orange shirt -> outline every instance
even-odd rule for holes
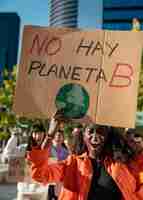
[[[88,192],[90,187],[93,171],[91,162],[86,153],[80,156],[70,155],[66,160],[58,162],[54,164],[48,164],[48,150],[33,150],[29,153],[28,158],[32,163],[32,178],[38,181],[43,183],[56,182],[63,181],[63,188],[59,197],[59,200],[87,200]],[[137,183],[136,176],[132,172],[125,164],[121,163],[112,162],[112,160],[107,158],[104,163],[106,168],[108,172],[112,177],[115,181],[121,191],[123,195],[123,200],[143,200],[143,189],[142,184],[138,185]],[[140,157],[136,162],[131,164],[137,166],[141,159]],[[140,173],[142,172],[142,168],[139,172]]]

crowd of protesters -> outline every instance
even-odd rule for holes
[[[52,118],[52,125],[47,131],[42,124],[36,125],[31,134],[28,145],[26,158],[30,163],[32,179],[43,184],[51,184],[49,192],[49,199],[70,200],[101,200],[106,198],[112,200],[143,200],[143,140],[141,136],[136,133],[134,129],[121,129],[93,124],[83,125],[79,124],[70,129],[70,133],[65,141],[63,131],[59,129],[60,115],[57,118],[56,114],[54,120]],[[61,184],[60,193],[55,194],[54,190],[56,184]],[[52,157],[55,162],[50,162]]]
[[[143,200],[143,139],[136,129],[124,129],[94,124],[95,123],[86,124],[74,123],[70,122],[68,123],[73,125],[68,127],[68,133],[65,139],[64,128],[60,126],[62,120],[63,124],[64,118],[60,112],[57,112],[52,119],[48,128],[40,121],[32,126],[31,132],[28,139],[28,143],[25,156],[30,170],[30,175],[33,180],[39,183],[49,185],[48,190],[48,200],[96,200],[101,200],[106,198],[112,200]],[[18,133],[13,131],[13,133],[6,146],[3,153],[5,156],[6,152],[14,154],[14,152],[18,143],[17,136]],[[8,159],[4,156],[4,157],[8,163]]]

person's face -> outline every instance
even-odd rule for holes
[[[138,23],[139,22],[137,18],[133,18],[133,23]]]
[[[63,143],[64,141],[64,137],[62,133],[60,132],[56,132],[54,138],[54,142],[58,143],[59,144]]]
[[[40,144],[44,138],[44,132],[33,132],[32,135],[33,139],[38,143],[36,144]]]
[[[136,152],[141,152],[143,149],[143,138],[140,136],[133,133],[132,133],[128,135],[127,138],[127,142],[130,147]]]
[[[106,140],[107,138],[107,134],[104,130],[100,129],[100,128],[96,130],[88,128],[86,128],[84,135],[84,140],[87,146],[89,154],[90,155],[94,158],[95,157],[98,155],[99,155],[103,148]]]
[[[78,135],[80,132],[80,128],[74,128],[72,132],[73,135]]]

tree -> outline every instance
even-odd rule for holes
[[[3,82],[0,88],[0,111],[1,109],[0,116],[0,138],[6,138],[6,136],[9,137],[8,129],[10,126],[14,126],[16,122],[16,117],[14,113],[12,111],[12,100],[15,86],[16,82],[16,65],[11,73],[9,73],[6,68],[3,72]]]
[[[139,80],[139,84],[138,95],[138,99],[137,104],[138,102],[137,106],[137,110],[139,111],[143,111],[143,51],[142,49],[142,53],[141,66],[140,75]]]
[[[3,82],[1,86],[0,87],[0,139],[5,139],[9,137],[11,128],[16,126],[22,128],[27,128],[31,126],[32,122],[32,120],[27,119],[23,117],[21,118],[17,117],[13,111],[12,112],[12,108],[14,93],[16,82],[16,74],[17,68],[18,67],[14,66],[13,70],[10,74],[7,69],[4,70],[3,75]]]

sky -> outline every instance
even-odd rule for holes
[[[48,20],[49,12],[49,4],[50,0],[0,0],[0,12],[17,12],[21,19],[21,25],[27,24],[36,25],[47,26],[49,23],[49,18]],[[79,26],[82,28],[99,28],[101,27],[102,13],[102,0],[79,0]]]
[[[17,12],[17,13],[20,17],[21,22],[20,31],[20,36],[18,56],[18,61],[19,59],[20,52],[21,46],[21,41],[23,29],[24,24],[25,25],[33,25],[48,26],[49,24],[49,10],[50,0],[0,0],[0,12]],[[101,28],[102,20],[102,0],[79,0],[79,13],[78,20],[79,22],[78,27],[81,28],[91,29],[96,28]]]

